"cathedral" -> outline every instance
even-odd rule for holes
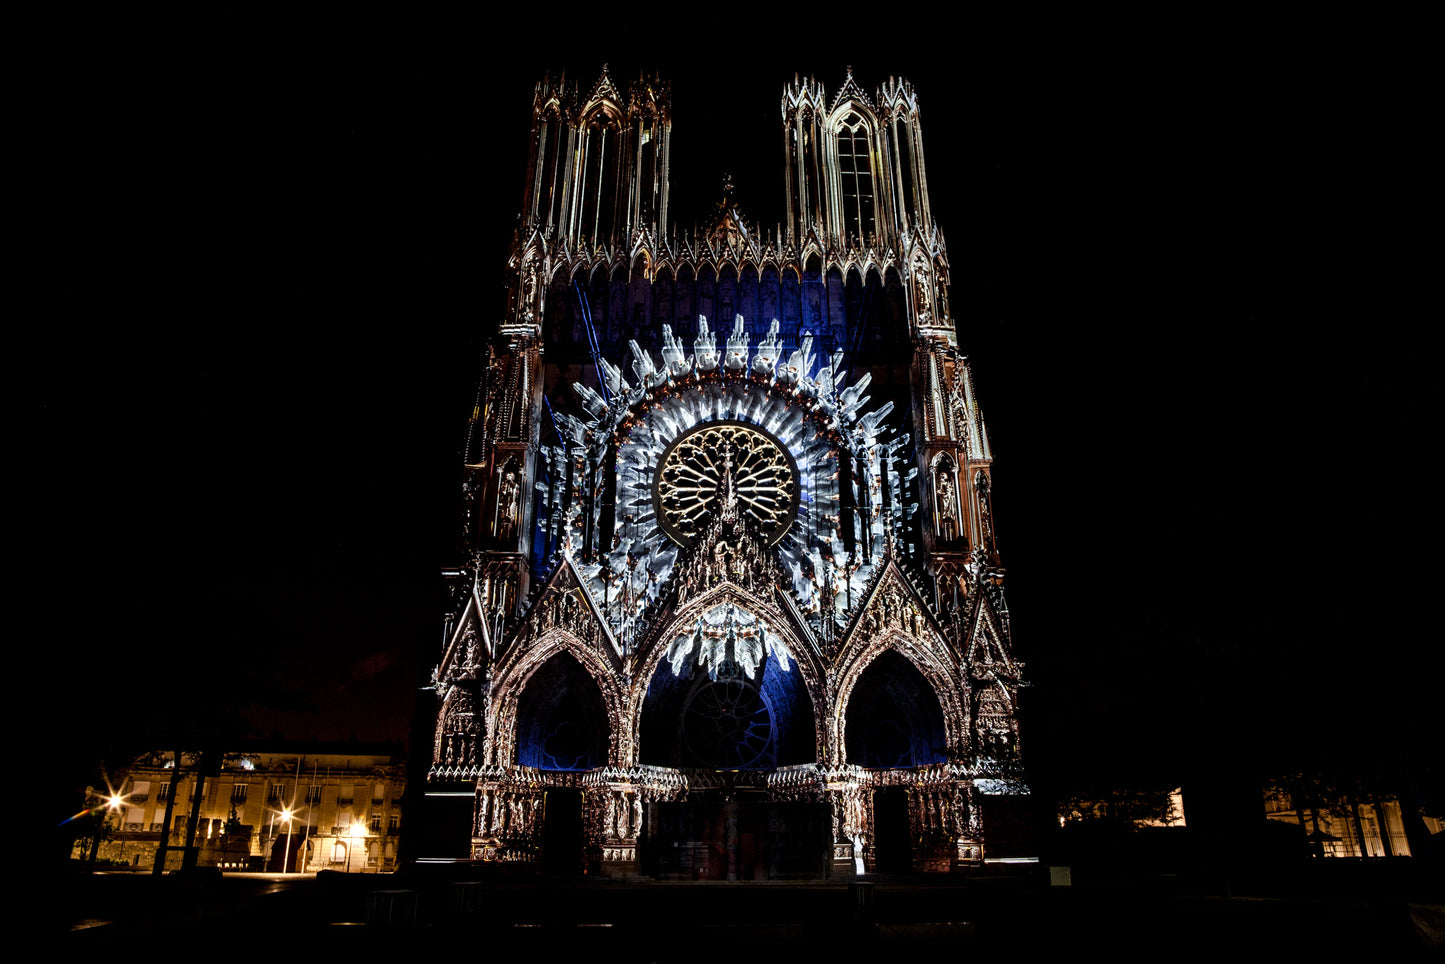
[[[949,252],[930,208],[918,95],[907,80],[890,78],[870,92],[849,73],[836,91],[801,76],[784,87],[779,105],[787,221],[770,227],[748,221],[725,181],[718,205],[683,232],[669,205],[673,99],[661,77],[620,85],[605,69],[591,86],[543,81],[535,87],[523,207],[507,265],[508,301],[481,377],[463,456],[462,564],[446,571],[450,594],[441,659],[432,672],[436,717],[427,793],[466,799],[468,859],[555,871],[697,879],[757,879],[965,869],[999,853],[1009,814],[1025,796],[1016,711],[1023,665],[1015,660],[992,514],[989,438],[949,301]]]

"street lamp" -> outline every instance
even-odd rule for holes
[[[347,861],[346,872],[350,874],[350,866],[352,851],[357,845],[367,837],[367,830],[364,824],[354,820],[349,826],[348,831],[348,836],[351,842],[347,846]]]

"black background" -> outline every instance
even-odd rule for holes
[[[870,92],[889,75],[906,75],[918,89],[932,209],[948,240],[954,311],[992,438],[999,547],[1008,570],[1016,649],[1035,685],[1025,694],[1025,748],[1044,782],[1064,786],[1178,778],[1219,766],[1268,771],[1313,756],[1395,747],[1426,753],[1439,728],[1430,675],[1440,669],[1438,633],[1411,617],[1433,590],[1438,513],[1427,475],[1440,396],[1424,354],[1439,311],[1406,295],[1427,272],[1426,246],[1414,244],[1424,137],[1407,102],[1418,68],[1383,35],[1244,25],[975,24],[877,50],[878,29],[828,39],[807,28],[702,28],[655,37],[620,31],[548,39],[497,24],[285,21],[232,10],[202,24],[56,26],[44,33],[27,103],[17,200],[28,209],[11,366],[18,407],[19,622],[11,645],[30,654],[62,770],[79,772],[102,750],[156,741],[172,719],[236,714],[263,735],[404,739],[416,687],[440,653],[440,565],[453,562],[461,443],[486,340],[503,310],[503,265],[521,199],[533,85],[549,70],[592,84],[606,59],[620,84],[657,69],[673,84],[672,212],[679,226],[706,219],[727,170],[745,215],[768,227],[784,217],[780,92],[797,71],[838,90],[847,64]]]

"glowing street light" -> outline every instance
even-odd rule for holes
[[[353,821],[349,826],[348,831],[348,836],[351,842],[347,846],[347,859],[346,872],[350,874],[350,866],[352,851],[357,845],[367,837],[368,833],[365,825],[357,821]]]

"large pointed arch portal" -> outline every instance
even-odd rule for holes
[[[528,681],[519,699],[517,719],[517,764],[547,770],[586,770],[606,765],[610,732],[607,713],[596,683],[569,652],[559,652],[544,663]]]
[[[815,761],[815,726],[812,703],[798,665],[767,624],[742,605],[730,600],[711,607],[677,634],[653,674],[642,709],[639,755],[641,763],[661,766],[718,770],[763,769]]]
[[[845,756],[848,763],[875,769],[905,768],[945,762],[947,758],[944,719],[940,703],[929,683],[911,662],[892,648],[879,655],[860,676],[848,703],[845,733]]]

